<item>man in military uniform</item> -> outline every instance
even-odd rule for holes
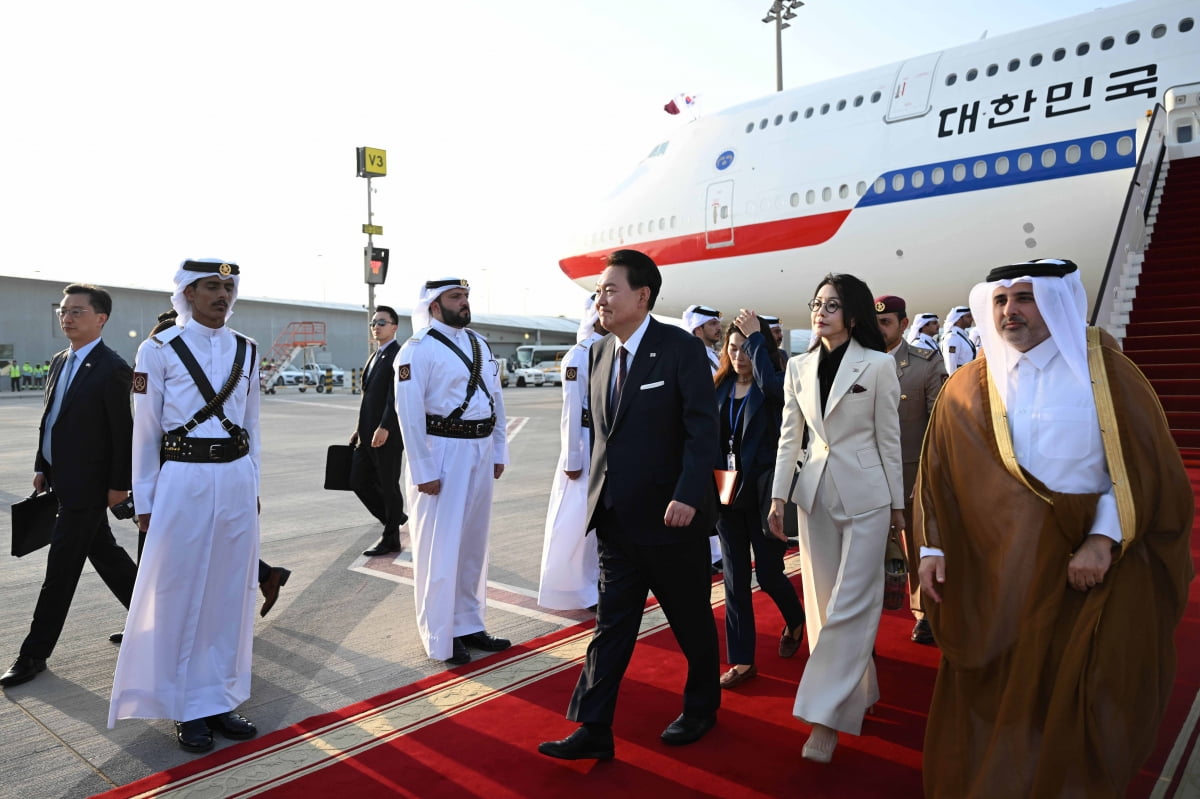
[[[239,266],[217,260],[187,260],[177,269],[172,304],[178,313],[177,325],[146,340],[138,349],[134,378],[133,485],[139,528],[147,534],[114,679],[108,726],[123,718],[175,718],[177,743],[186,751],[201,752],[213,747],[213,731],[233,740],[254,737],[257,728],[233,709],[249,698],[259,539],[258,500],[260,469],[258,356],[256,344],[225,325],[238,294]]]
[[[429,657],[459,666],[470,661],[469,648],[497,652],[510,646],[510,641],[488,635],[484,622],[489,530],[494,479],[499,479],[508,460],[505,414],[497,363],[483,337],[467,328],[471,320],[468,282],[454,277],[426,282],[412,315],[414,336],[402,346],[396,365],[396,410],[408,457],[403,477],[408,495],[418,631]]]
[[[959,368],[974,359],[977,348],[968,335],[968,329],[974,325],[971,309],[967,306],[955,306],[948,314],[945,325],[945,334],[941,343],[941,347],[947,375],[951,375]]]
[[[920,559],[912,526],[913,494],[922,443],[935,401],[947,376],[944,364],[936,351],[919,347],[906,341],[904,334],[910,323],[904,299],[893,295],[876,297],[875,306],[879,325],[889,351],[896,360],[901,392],[899,403],[906,531],[910,531],[906,541],[909,569],[910,607],[916,620],[911,636],[912,641],[922,644],[933,644],[934,640],[924,613],[917,569]]]

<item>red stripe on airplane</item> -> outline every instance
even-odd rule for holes
[[[628,245],[647,254],[661,267],[669,265],[780,251],[817,245],[831,239],[851,212],[847,210],[764,223],[735,227],[734,232],[734,244],[726,246],[708,248],[705,232]],[[560,269],[572,280],[601,274],[605,258],[609,253],[623,247],[614,247],[560,260]],[[717,233],[707,235],[711,239]]]

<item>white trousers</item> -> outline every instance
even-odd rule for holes
[[[818,486],[812,513],[799,512],[799,537],[807,632],[810,654],[796,694],[793,714],[808,724],[819,724],[856,735],[860,733],[865,710],[880,698],[872,653],[882,611],[885,546],[890,523],[890,508],[886,506],[848,517],[836,490],[825,473]]]
[[[442,464],[440,494],[431,495],[418,492],[405,465],[404,476],[409,509],[415,589],[415,605],[418,632],[429,658],[441,660],[449,659],[453,652],[453,638],[484,630],[489,531],[494,475],[492,438],[458,439],[430,436],[431,443]]]
[[[588,468],[584,468],[578,478],[571,480],[564,474],[565,458],[560,457],[551,492],[545,527],[538,596],[538,604],[546,608],[567,610],[587,608],[597,604],[599,572],[597,536],[594,531],[587,531],[587,510]]]

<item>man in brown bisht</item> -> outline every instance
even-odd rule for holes
[[[920,575],[927,615],[943,654],[929,715],[924,748],[924,787],[928,799],[976,797],[1120,797],[1153,746],[1175,672],[1174,631],[1183,613],[1193,572],[1188,545],[1195,500],[1157,398],[1145,378],[1106,335],[1085,326],[1086,296],[1074,263],[1046,259],[994,269],[971,293],[970,306],[981,330],[986,357],[970,362],[951,376],[941,392],[925,439],[917,488],[916,526],[922,542]]]

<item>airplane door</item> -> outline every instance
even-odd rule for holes
[[[734,242],[732,212],[733,180],[710,184],[707,190],[705,215],[706,247],[711,248],[732,246]]]
[[[894,122],[923,116],[931,110],[929,100],[937,64],[941,56],[940,52],[912,59],[904,63],[897,76],[885,122]]]

